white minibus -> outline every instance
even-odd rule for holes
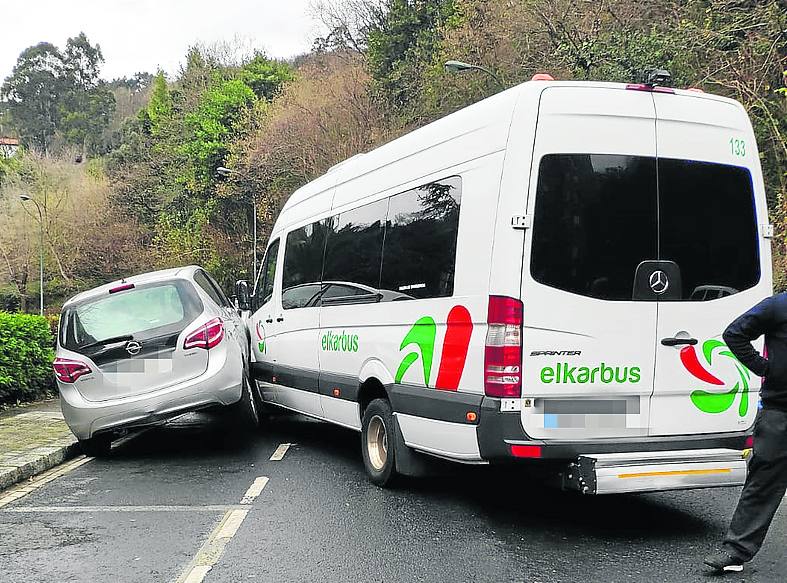
[[[771,235],[757,147],[749,118],[739,102],[709,94],[654,85],[544,80],[543,74],[345,162],[292,194],[277,220],[253,291],[250,327],[253,372],[261,401],[361,432],[364,465],[372,482],[384,486],[398,474],[416,475],[428,456],[470,464],[527,462],[534,468],[554,468],[561,487],[594,494],[742,485],[746,475],[745,452],[758,406],[760,380],[738,362],[721,340],[723,329],[738,315],[772,293]]]

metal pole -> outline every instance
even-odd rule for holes
[[[253,271],[251,280],[256,282],[257,268],[258,263],[257,252],[257,217],[256,198],[252,197],[253,221]]]
[[[40,269],[39,285],[40,287],[40,315],[44,316],[44,248],[43,250],[44,242],[43,217],[38,202],[35,203],[39,213],[40,240],[39,241]]]

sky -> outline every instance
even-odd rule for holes
[[[108,80],[144,71],[154,73],[160,68],[171,75],[177,73],[188,48],[198,42],[209,44],[224,41],[236,42],[245,49],[262,49],[269,57],[284,58],[307,52],[320,31],[317,19],[313,16],[310,0],[27,0],[23,2],[0,1],[3,5],[0,15],[0,81],[10,75],[21,50],[45,40],[63,49],[67,39],[84,31],[92,44],[100,44],[105,60],[101,76]]]

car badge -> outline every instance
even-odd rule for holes
[[[649,284],[651,289],[655,294],[660,295],[664,293],[668,290],[669,286],[669,280],[666,273],[660,270],[657,270],[651,274],[649,280]]]
[[[126,343],[125,349],[129,355],[134,356],[140,352],[142,347],[140,343],[136,341],[130,341]]]

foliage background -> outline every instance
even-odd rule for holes
[[[0,406],[38,399],[54,393],[54,379],[51,366],[54,357],[53,348],[53,339],[48,320],[39,316],[20,314],[0,313]]]
[[[100,80],[101,51],[82,35],[71,38],[63,51],[45,43],[20,54],[19,69],[33,74],[34,88],[16,72],[4,82],[0,113],[0,131],[22,137],[23,153],[0,163],[0,307],[32,309],[37,291],[38,219],[33,208],[19,204],[18,193],[27,191],[43,208],[47,308],[55,313],[62,301],[76,291],[134,272],[189,263],[203,264],[228,288],[236,279],[250,278],[252,202],[256,203],[260,248],[288,195],[335,164],[501,90],[493,78],[481,74],[447,74],[442,64],[452,58],[491,67],[506,87],[528,80],[536,72],[548,72],[560,79],[638,81],[647,67],[670,69],[675,87],[697,87],[741,101],[749,112],[757,135],[772,221],[776,227],[774,273],[778,290],[787,289],[787,142],[787,11],[782,0],[462,0],[313,0],[326,29],[310,53],[282,62],[231,44],[191,47],[179,74],[145,73],[109,82]],[[51,97],[51,107],[37,110],[21,89]],[[90,127],[79,120],[99,105],[102,113]],[[45,144],[29,128],[51,129]],[[233,170],[227,178],[216,174],[220,166]]]

